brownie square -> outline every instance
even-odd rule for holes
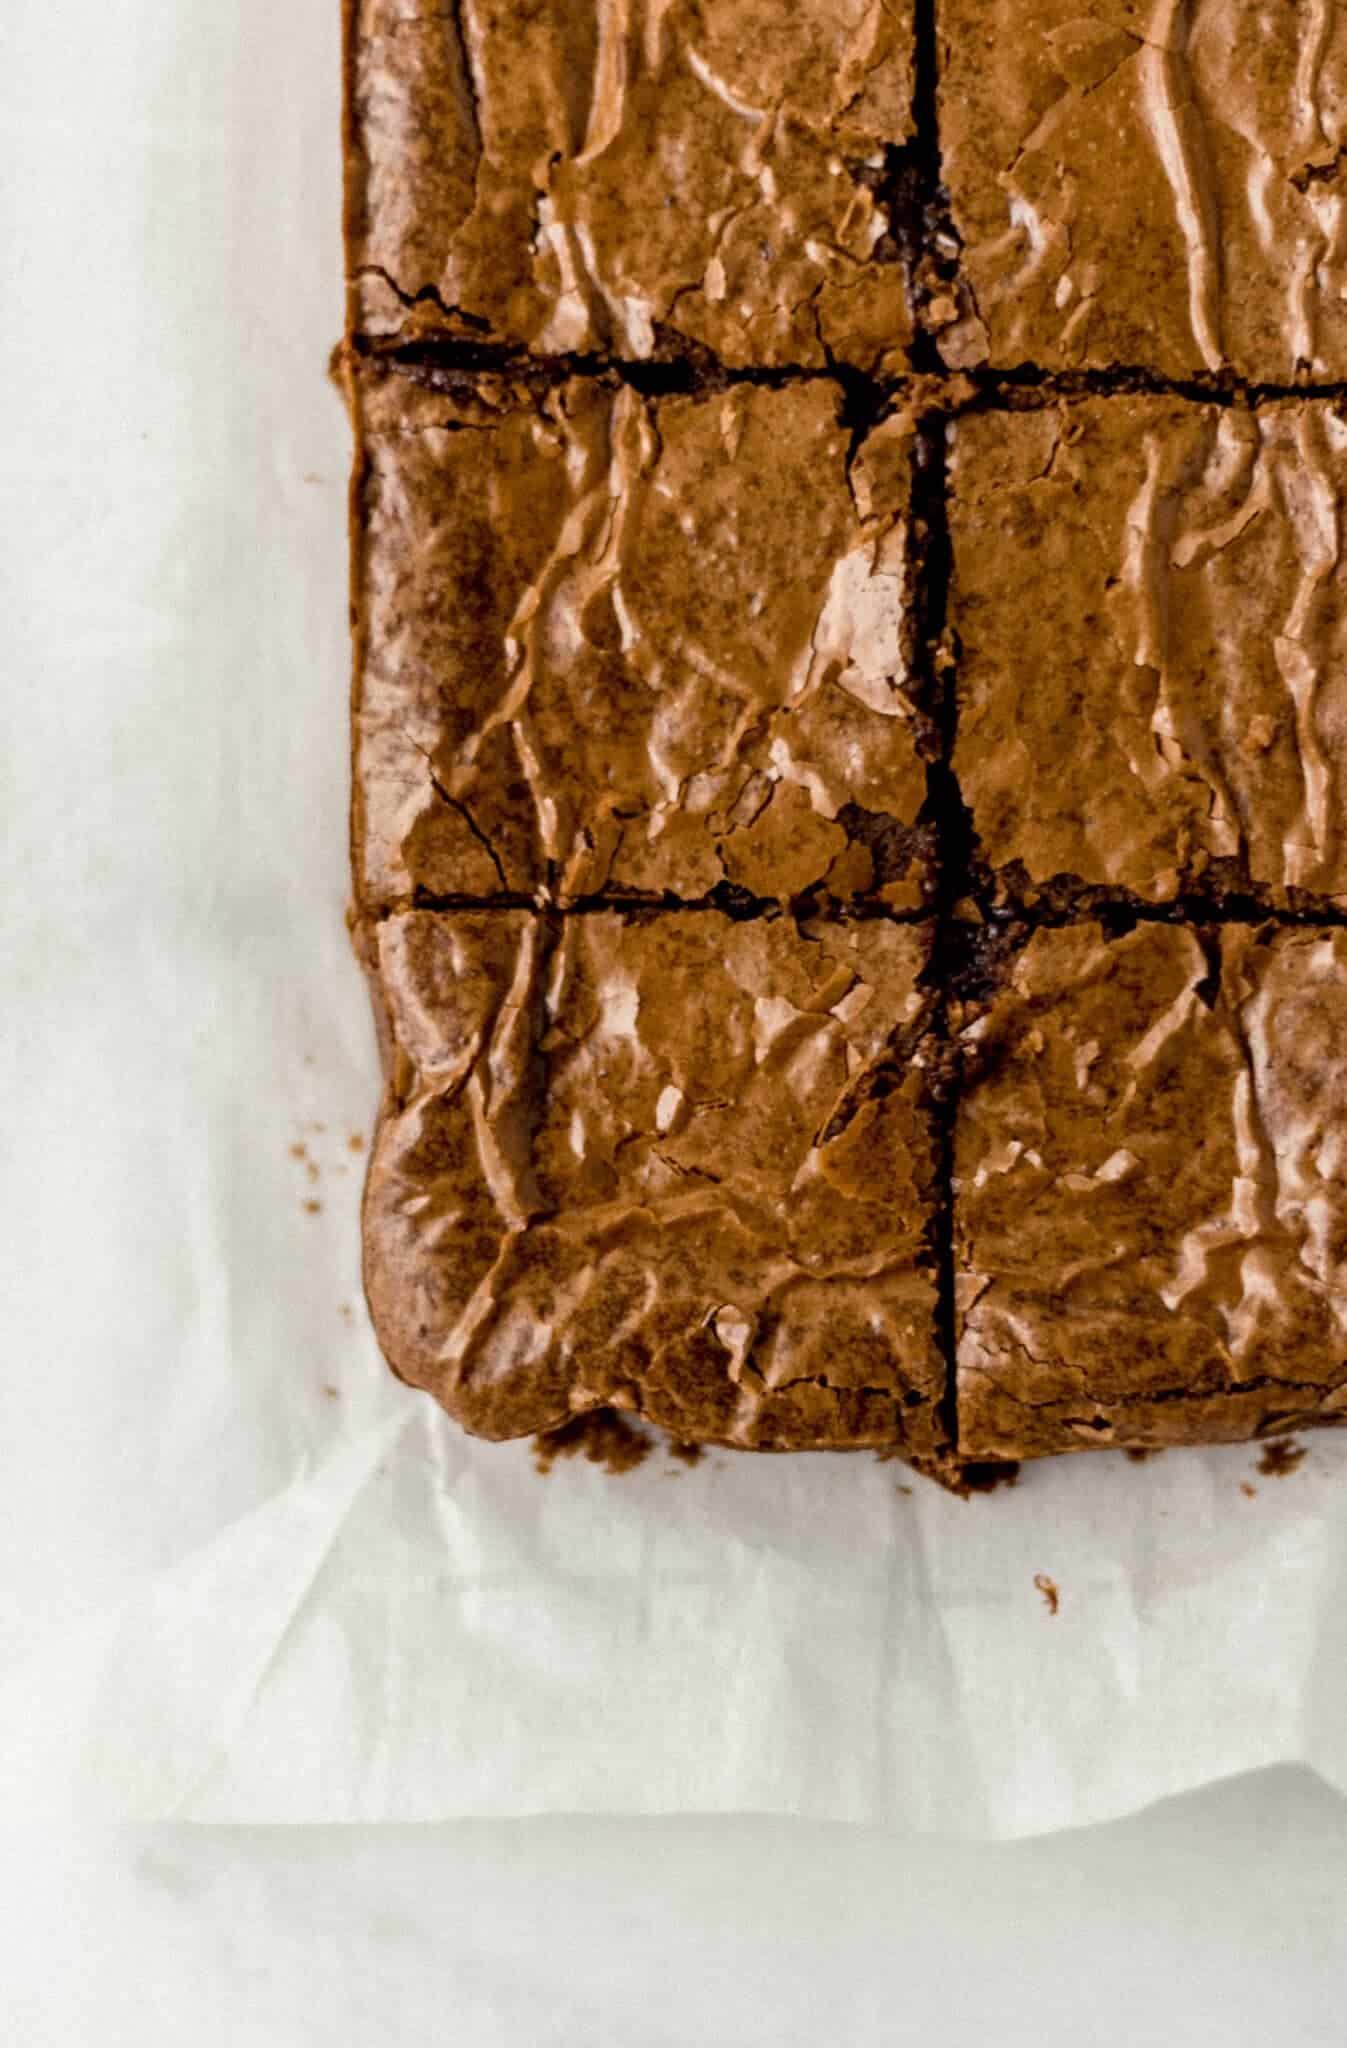
[[[1347,1149],[1340,1078],[1347,1053],[1347,932],[1307,928],[1225,928],[1216,933],[1150,923],[1113,942],[1094,924],[1035,932],[984,1015],[964,1031],[970,1078],[958,1111],[955,1172],[959,1445],[965,1457],[1014,1458],[1096,1446],[1239,1440],[1347,1417]]]
[[[1280,903],[1303,890],[1346,901],[1347,591],[1340,551],[1341,498],[1347,479],[1347,422],[1326,400],[1215,406],[1147,396],[1118,396],[958,420],[951,453],[952,622],[960,642],[955,767],[985,859],[1020,889],[1064,876],[1161,902],[1188,888],[1247,888]]]
[[[1175,377],[1228,369],[1262,384],[1347,376],[1347,230],[1342,179],[1347,131],[1347,10],[1333,5],[1266,4],[1256,0],[940,0],[941,74],[939,102],[943,165],[974,310],[948,333],[949,362],[1104,368],[1135,365]]]
[[[570,0],[348,0],[347,115],[348,245],[352,327],[369,337],[441,330],[552,354],[592,351],[645,359],[665,342],[702,344],[732,366],[823,365],[831,357],[875,371],[900,367],[912,326],[886,172],[911,131],[913,48],[911,0],[664,0],[639,12]]]
[[[545,383],[369,370],[355,378],[363,462],[356,492],[355,866],[363,910],[421,899],[525,897],[565,901],[613,891],[696,901],[726,885],[756,897],[790,899],[811,890],[913,910],[929,886],[925,758],[936,742],[913,685],[909,508],[913,429],[903,414],[884,419],[855,446],[830,380],[796,380],[779,390],[746,383],[700,396],[647,397],[609,378]]]
[[[611,912],[556,917],[489,911],[391,915],[373,931],[389,1084],[366,1195],[366,1286],[381,1342],[399,1374],[431,1391],[472,1432],[500,1438],[535,1432],[602,1405],[635,1410],[685,1440],[764,1448],[895,1446],[918,1458],[940,1451],[944,1365],[936,1338],[932,1237],[937,1148],[929,1110],[929,930],[883,918],[854,923],[732,920],[717,912],[662,913],[633,923]]]

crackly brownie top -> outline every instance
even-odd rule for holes
[[[1342,495],[1347,473],[1347,9],[1204,0],[650,0],[628,7],[545,0],[351,0],[348,75],[349,384],[356,409],[354,842],[359,940],[375,985],[388,1082],[365,1204],[367,1289],[388,1358],[479,1434],[523,1435],[615,1406],[690,1440],[765,1449],[879,1446],[941,1474],[1067,1449],[1243,1439],[1347,1417],[1347,1136],[1338,1083],[1347,1037],[1347,664]]]
[[[830,356],[871,369],[899,368],[912,326],[887,173],[910,133],[913,84],[911,0],[665,0],[633,10],[581,0],[457,0],[358,0],[354,17],[348,180],[354,325],[368,335],[438,328],[553,354],[599,350],[630,359],[651,355],[665,330],[676,341],[702,343],[732,365],[824,364]]]
[[[1227,927],[1215,933],[1149,923],[1116,940],[1086,923],[1035,932],[985,1012],[964,1028],[967,1075],[957,1114],[955,1167],[960,1447],[970,1456],[1014,1457],[1114,1441],[1141,1444],[1242,1437],[1316,1413],[1347,1413],[1347,1141],[1340,1078],[1347,1047],[1347,932]]]
[[[697,900],[724,884],[754,896],[787,899],[811,890],[915,909],[929,884],[929,836],[920,822],[932,732],[913,687],[909,547],[911,421],[897,411],[857,438],[841,421],[839,394],[828,379],[654,399],[608,379],[572,379],[540,391],[505,379],[449,386],[371,369],[359,380],[367,464],[361,490],[356,593],[362,648],[357,695],[357,869],[368,904],[431,896],[549,895],[563,901],[614,890]]]
[[[945,1377],[935,1337],[931,1233],[935,1156],[926,1050],[932,998],[922,985],[930,931],[884,919],[851,925],[757,918],[737,923],[716,912],[663,913],[634,924],[609,911],[549,919],[523,911],[393,915],[377,927],[378,966],[390,1053],[391,1100],[373,1158],[366,1207],[369,1299],[388,1354],[473,1429],[495,1437],[529,1433],[605,1403],[635,1408],[685,1439],[765,1447],[878,1444],[931,1452],[941,1441],[936,1405]]]
[[[939,115],[944,169],[973,309],[950,333],[945,353],[951,363],[1035,364],[1045,369],[1143,367],[1175,378],[1230,369],[1258,384],[1347,377],[1347,268],[1342,179],[1347,131],[1347,10],[1326,0],[1306,6],[1246,0],[940,0],[941,76]]]
[[[951,618],[960,640],[955,767],[984,859],[1038,885],[1060,875],[1162,901],[1216,878],[1278,900],[1297,888],[1347,901],[1347,585],[1339,538],[1347,473],[1347,423],[1326,400],[1295,400],[1256,407],[1194,404],[1175,397],[1117,395],[1013,413],[987,412],[955,423],[950,466]]]

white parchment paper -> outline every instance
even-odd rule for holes
[[[1142,1467],[1096,1455],[1030,1471],[1017,1489],[964,1505],[869,1459],[711,1459],[689,1472],[658,1458],[621,1482],[572,1464],[539,1479],[527,1448],[475,1446],[383,1370],[360,1310],[356,1195],[378,1078],[365,995],[346,943],[345,419],[322,374],[339,322],[338,0],[82,4],[48,16],[20,6],[0,20],[8,350],[0,498],[5,534],[3,1177],[7,1247],[0,1410],[0,1812],[232,1820],[430,1819],[465,1814],[761,1810],[1013,1836],[1101,1818],[1251,1765],[1305,1759],[1347,1787],[1347,1443],[1321,1436],[1289,1480],[1259,1477],[1251,1451],[1172,1455]],[[1033,1582],[1042,1573],[1060,1588],[1055,1618]]]

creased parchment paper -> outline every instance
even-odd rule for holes
[[[7,1207],[0,1509],[0,1813],[265,1821],[420,1820],[467,1814],[751,1809],[1014,1835],[1098,1819],[1247,1766],[1303,1758],[1347,1787],[1347,1443],[1322,1436],[1289,1479],[1258,1475],[1254,1451],[1173,1455],[1143,1466],[1095,1456],[1032,1470],[1016,1489],[964,1505],[867,1458],[711,1459],[687,1472],[660,1456],[621,1481],[570,1463],[539,1479],[527,1448],[473,1445],[384,1372],[360,1310],[356,1197],[378,1080],[366,999],[346,943],[345,423],[322,369],[339,324],[338,0],[159,7],[137,0],[58,36],[37,10],[11,8],[0,31],[10,318],[4,506],[6,598],[4,1193]]]

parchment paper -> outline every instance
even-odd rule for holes
[[[1266,1762],[1305,1759],[1347,1787],[1347,1443],[1319,1437],[1290,1479],[1263,1479],[1249,1450],[1170,1456],[1143,1466],[1095,1455],[1032,1470],[1016,1489],[963,1505],[868,1458],[711,1459],[688,1472],[660,1457],[622,1481],[574,1464],[537,1477],[528,1448],[473,1445],[384,1371],[360,1311],[356,1195],[378,1082],[366,999],[346,942],[345,420],[322,372],[339,325],[338,0],[135,6],[9,11],[0,27],[10,321],[4,470],[6,669],[3,1145],[7,1248],[0,1431],[0,1813],[325,1821],[564,1811],[764,1810],[1012,1836],[1119,1814],[1168,1792]],[[1055,1618],[1034,1577],[1059,1588]]]

